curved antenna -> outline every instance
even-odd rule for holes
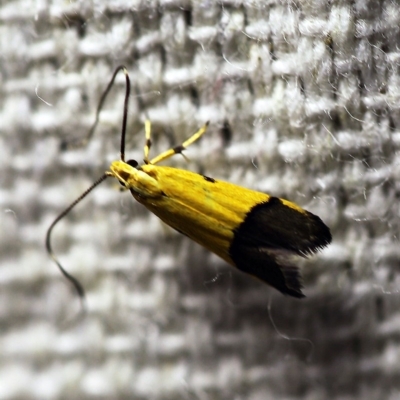
[[[130,81],[128,72],[125,66],[121,65],[116,68],[110,81],[107,87],[103,93],[101,97],[96,111],[95,120],[86,137],[77,141],[63,141],[60,146],[62,150],[65,150],[73,148],[81,147],[87,144],[91,139],[99,121],[99,116],[102,109],[105,101],[114,83],[115,79],[120,70],[124,71],[126,82],[126,87],[124,103],[124,107],[122,127],[121,136],[121,143],[120,150],[121,160],[125,162],[125,141],[127,122],[128,111],[128,107],[130,91]]]
[[[122,70],[125,76],[126,82],[126,86],[124,102],[124,108],[121,135],[120,155],[122,161],[125,161],[125,140],[127,123],[130,88],[130,81],[128,72],[125,66],[121,65],[116,68],[110,81],[100,99],[96,112],[95,120],[86,137],[78,141],[72,142],[63,141],[60,148],[65,149],[84,146],[90,141],[99,122],[99,116],[105,101],[114,83],[117,74]],[[53,229],[57,224],[61,220],[82,200],[96,187],[104,181],[107,177],[112,175],[107,171],[104,175],[95,182],[80,196],[72,203],[55,219],[47,230],[45,244],[46,242],[46,249],[49,255],[56,264],[63,275],[72,284],[78,295],[81,301],[82,307],[85,311],[85,306],[84,302],[85,296],[85,292],[80,282],[72,275],[66,271],[54,254],[51,243],[51,237]]]
[[[83,199],[96,187],[104,181],[109,176],[109,173],[106,173],[100,178],[92,185],[81,195],[64,210],[53,222],[48,229],[46,235],[46,248],[49,255],[53,260],[67,280],[69,280],[75,289],[80,299],[82,304],[82,308],[85,309],[84,301],[85,297],[85,293],[83,288],[79,281],[72,275],[66,271],[57,258],[54,253],[52,249],[51,242],[51,237],[52,231],[56,224],[62,219]]]

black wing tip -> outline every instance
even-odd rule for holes
[[[231,255],[233,263],[238,269],[255,277],[266,283],[279,291],[283,294],[296,298],[301,298],[305,297],[302,291],[302,280],[299,268],[293,264],[289,254],[284,253],[281,254],[263,249],[239,245],[231,248]],[[285,257],[289,255],[289,258]]]
[[[279,291],[285,295],[291,296],[297,298],[302,298],[306,297],[302,291],[303,286],[300,272],[298,267],[290,265],[291,266],[283,266],[278,264],[279,268],[283,275],[284,279],[284,283],[278,287],[279,286],[275,286]]]
[[[324,247],[330,244],[332,240],[332,235],[328,226],[323,222],[321,218],[316,215],[311,213],[312,212],[307,212],[309,216],[313,222],[313,226],[315,233],[315,234],[318,239],[317,241],[316,239],[316,245],[320,247]]]
[[[234,264],[237,268],[258,278],[275,288],[282,293],[297,298],[303,298],[300,269],[295,265],[295,256],[307,257],[320,251],[332,241],[331,231],[319,217],[279,198],[272,197],[267,201],[256,204],[247,214],[243,222],[234,230],[234,236],[229,249],[229,254]]]
[[[283,249],[294,253],[303,257],[316,253],[331,243],[332,237],[330,230],[320,217],[306,210],[299,208],[293,204],[291,205],[284,200],[276,197],[270,197],[267,201],[256,204],[247,214],[242,224],[236,229],[235,238],[238,236],[238,241],[244,240],[256,246],[278,249]]]
[[[309,220],[309,237],[304,240],[308,243],[301,246],[299,244],[299,248],[301,255],[307,256],[308,255],[312,255],[322,250],[329,245],[332,241],[332,235],[329,228],[321,219],[321,218],[307,211],[307,216]]]
[[[292,266],[283,266],[277,263],[275,265],[276,271],[270,275],[266,280],[266,276],[262,277],[256,275],[257,278],[261,279],[265,282],[271,286],[276,289],[284,295],[299,299],[306,297],[302,291],[303,286],[302,283],[302,278],[298,267]],[[278,270],[279,270],[282,278],[278,278],[277,275],[279,275]]]

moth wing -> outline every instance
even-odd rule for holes
[[[299,298],[305,297],[302,291],[302,285],[300,272],[298,268],[291,259],[291,253],[282,252],[280,255],[278,251],[272,251],[267,248],[250,246],[246,245],[241,245],[236,248],[234,257],[233,257],[236,267],[242,271],[254,276],[280,291],[284,294]]]
[[[296,256],[304,257],[315,252],[328,245],[331,241],[331,235],[329,229],[320,218],[305,210],[293,206],[288,202],[272,196],[267,202],[258,204],[250,210],[243,222],[235,231],[234,237],[229,251],[232,259],[237,268],[258,278],[274,287],[285,294],[300,298],[303,297],[300,270],[295,264]]]

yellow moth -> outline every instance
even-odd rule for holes
[[[189,171],[165,166],[157,165],[162,161],[182,152],[205,133],[208,123],[201,128],[182,144],[166,151],[152,159],[148,158],[151,145],[151,126],[149,120],[145,122],[146,143],[144,149],[144,164],[140,165],[134,160],[125,161],[125,138],[130,88],[130,82],[126,67],[120,66],[116,70],[99,104],[96,115],[96,120],[85,141],[90,139],[98,122],[99,113],[118,72],[123,70],[126,80],[126,90],[121,140],[121,160],[112,162],[108,171],[63,212],[55,220],[48,229],[45,247],[64,275],[72,282],[82,299],[85,293],[79,282],[62,267],[52,250],[51,243],[51,233],[54,226],[69,213],[71,209],[91,191],[108,177],[115,177],[124,188],[128,189],[136,200],[160,218],[165,223],[217,255],[234,267],[256,277],[287,295],[299,298],[303,297],[300,273],[295,261],[296,256],[305,257],[320,250],[331,242],[330,230],[319,217],[303,209],[292,202]]]

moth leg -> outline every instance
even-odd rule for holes
[[[146,138],[144,149],[144,160],[145,164],[153,163],[149,160],[149,155],[152,144],[151,137],[151,121],[148,119],[146,119],[145,122],[145,140]]]
[[[156,164],[171,157],[176,154],[182,154],[183,151],[189,146],[199,139],[206,131],[208,127],[209,123],[209,121],[205,124],[189,138],[181,144],[170,149],[160,154],[148,162],[151,164]]]

